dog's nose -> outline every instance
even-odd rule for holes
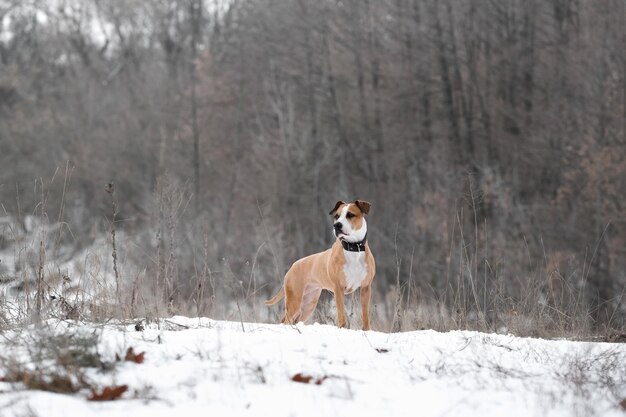
[[[338,222],[334,224],[334,228],[339,231],[343,230],[342,229],[342,224],[339,222]]]

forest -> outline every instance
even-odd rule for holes
[[[373,204],[368,219],[368,240],[377,262],[373,304],[374,328],[391,330],[429,328],[507,329],[525,335],[623,332],[626,326],[626,6],[623,0],[154,0],[74,1],[0,0],[0,211],[4,217],[0,248],[17,266],[2,271],[2,281],[45,282],[61,274],[60,259],[78,258],[97,239],[105,235],[109,250],[99,274],[115,276],[114,299],[128,316],[145,316],[168,312],[252,320],[277,320],[279,312],[260,305],[280,287],[285,272],[296,259],[329,248],[334,239],[329,211],[337,200],[366,200]],[[32,244],[19,237],[31,231],[33,219],[47,227]],[[319,320],[334,316],[321,310]],[[47,287],[37,286],[41,300]],[[60,298],[72,307],[72,297]],[[63,280],[78,282],[70,273]]]

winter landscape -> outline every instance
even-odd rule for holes
[[[626,405],[626,2],[615,0],[0,0],[0,417],[188,416],[624,416]]]
[[[431,330],[396,333],[365,332],[315,324],[291,326],[217,321],[176,316],[153,323],[142,324],[138,331],[134,324],[112,323],[97,326],[58,320],[47,321],[40,330],[26,329],[4,335],[2,347],[15,369],[37,378],[68,378],[75,393],[59,393],[24,390],[22,382],[0,382],[0,415],[5,416],[143,416],[198,415],[251,416],[265,415],[294,416],[396,415],[401,416],[624,416],[624,409],[619,403],[626,395],[626,344],[553,341],[467,331],[436,332]],[[105,388],[128,387],[115,401],[88,401]],[[129,348],[133,348],[133,358],[124,360]],[[140,363],[134,358],[138,354],[143,355]],[[71,358],[56,356],[74,354]]]

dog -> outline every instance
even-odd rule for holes
[[[345,327],[344,295],[349,294],[359,288],[362,310],[362,330],[370,330],[369,307],[372,283],[375,273],[375,261],[367,241],[367,223],[365,217],[370,211],[371,204],[367,201],[357,200],[348,204],[339,200],[329,213],[333,218],[333,230],[336,240],[330,249],[297,260],[286,273],[283,286],[275,296],[265,302],[269,307],[285,297],[285,312],[280,322],[287,324],[294,324],[300,321],[305,322],[312,314],[318,302],[322,290],[328,290],[334,294],[337,310],[337,326]]]

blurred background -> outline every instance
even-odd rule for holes
[[[581,333],[623,328],[626,311],[623,300],[626,283],[626,13],[624,1],[546,0],[339,0],[113,0],[4,0],[0,2],[0,198],[2,213],[2,278],[5,304],[41,280],[50,299],[65,299],[67,309],[77,304],[64,290],[89,296],[89,305],[115,281],[114,301],[128,307],[125,315],[192,314],[274,321],[281,313],[259,305],[279,288],[287,268],[299,257],[328,248],[333,241],[328,213],[338,199],[371,201],[368,238],[377,261],[374,298],[374,326],[384,330],[467,327],[535,334],[542,329]],[[332,304],[323,300],[316,319],[333,321]],[[112,248],[119,263],[113,271]]]

